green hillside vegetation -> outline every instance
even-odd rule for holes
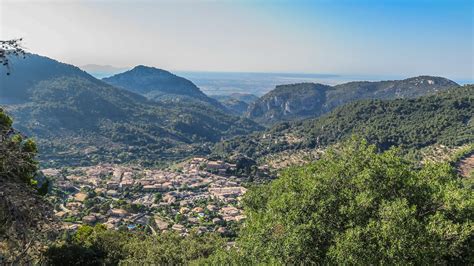
[[[320,264],[472,264],[474,260],[472,237],[474,233],[474,195],[472,189],[464,187],[461,180],[449,163],[431,164],[420,168],[413,162],[402,159],[398,150],[392,149],[383,153],[377,153],[375,146],[367,145],[366,141],[355,139],[350,142],[343,143],[336,149],[330,149],[318,161],[302,167],[293,167],[285,170],[277,180],[250,190],[245,196],[245,212],[248,218],[241,230],[235,250],[219,252],[203,262],[217,264]]]
[[[435,144],[442,144],[448,146],[456,146],[474,142],[474,85],[467,85],[436,94],[415,99],[377,100],[364,100],[341,106],[323,117],[296,122],[290,122],[278,124],[265,131],[235,138],[218,143],[214,149],[214,153],[223,157],[241,154],[257,159],[270,154],[308,149],[322,148],[345,139],[354,134],[360,135],[383,150],[387,149],[392,146],[400,146],[403,150],[416,149]]]
[[[17,128],[25,134],[34,138],[38,143],[41,163],[61,165],[93,164],[101,161],[116,162],[134,162],[152,164],[179,159],[195,154],[202,154],[207,152],[212,143],[222,139],[260,129],[258,125],[249,120],[230,115],[210,105],[197,102],[153,102],[140,95],[121,89],[116,88],[92,77],[77,68],[43,57],[32,55],[23,61],[15,62],[15,71],[9,76],[0,76],[0,83],[9,85],[6,94],[11,95],[15,88],[21,88],[25,83],[30,85],[23,96],[15,95],[16,99],[23,100],[4,103],[5,109],[14,116]],[[41,75],[41,69],[50,67],[57,73],[42,80],[36,77]]]
[[[413,98],[446,90],[450,88],[459,86],[458,84],[445,78],[428,76],[420,76],[403,80],[399,80],[372,82],[351,82],[334,86],[310,83],[303,83],[277,86],[275,89],[266,94],[249,106],[246,116],[247,117],[264,124],[272,124],[284,121],[290,121],[308,118],[315,118],[329,112],[335,108],[350,102],[365,99],[382,99]]]

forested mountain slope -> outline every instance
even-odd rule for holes
[[[434,144],[457,145],[474,142],[474,85],[466,85],[435,94],[414,99],[378,100],[364,100],[346,104],[319,118],[278,124],[265,131],[220,142],[215,146],[214,153],[223,156],[228,156],[234,154],[242,154],[254,158],[258,158],[270,154],[285,151],[293,151],[323,147],[340,141],[354,134],[360,135],[373,143],[377,144],[380,149],[387,149],[394,145],[409,149],[414,148],[419,148]]]
[[[125,89],[145,96],[150,99],[157,101],[169,101],[174,102],[185,101],[197,101],[209,104],[220,109],[225,109],[220,103],[204,94],[195,84],[188,80],[161,69],[140,65],[128,71],[103,79],[107,83],[117,87]]]
[[[283,121],[296,120],[306,118],[314,118],[330,111],[337,107],[346,103],[362,99],[381,99],[412,98],[421,96],[459,86],[458,84],[452,81],[441,77],[421,76],[402,80],[371,82],[351,82],[331,87],[326,85],[310,83],[305,83],[285,85],[278,86],[274,89],[249,106],[245,117],[247,117],[264,124],[272,124]]]
[[[151,163],[176,159],[195,153],[206,152],[208,144],[238,134],[245,134],[261,128],[253,122],[230,115],[209,105],[196,102],[153,102],[140,95],[114,87],[94,78],[76,67],[58,62],[48,58],[29,54],[26,59],[13,60],[12,74],[0,76],[3,104],[15,120],[17,127],[24,133],[36,139],[39,145],[42,163],[55,162],[67,164],[89,164],[104,160],[109,160],[121,162],[133,160]],[[7,100],[15,97],[15,101]]]

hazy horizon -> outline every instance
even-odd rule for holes
[[[212,71],[187,71],[164,69],[190,80],[198,86],[202,91],[208,95],[226,95],[234,93],[247,93],[261,96],[273,89],[278,85],[307,82],[319,83],[329,85],[335,85],[355,81],[371,81],[400,80],[417,76],[430,75],[429,73],[421,73],[418,75],[409,76],[395,75],[359,75],[347,74],[327,73],[263,72],[234,72]],[[93,64],[78,66],[97,78],[109,77],[132,69],[134,67],[115,67],[110,65],[104,66]],[[474,84],[474,79],[465,80],[451,79],[461,85],[470,84]],[[443,77],[450,79],[450,77]]]
[[[341,75],[413,76],[424,74],[442,76],[457,80],[473,80],[474,45],[473,2],[463,0],[407,1],[400,0],[378,1],[233,1],[137,1],[79,0],[57,1],[36,0],[24,1],[0,0],[0,12],[1,16],[0,39],[24,38],[24,45],[29,51],[79,66],[94,64],[117,66],[149,65],[174,71],[185,71],[281,73],[335,73]]]

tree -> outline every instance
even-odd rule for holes
[[[37,165],[35,158],[37,151],[35,143],[30,139],[26,138],[19,132],[12,128],[13,121],[0,107],[0,178],[5,179],[11,179],[28,183],[34,183],[34,176],[36,175]]]
[[[49,184],[45,178],[39,184],[35,178],[37,173],[37,163],[35,159],[37,150],[34,142],[12,128],[12,120],[0,107],[0,231],[0,263],[23,264],[31,263],[31,259],[39,256],[40,251],[44,245],[45,235],[53,236],[58,226],[52,218],[52,207],[39,196],[37,192],[46,193]],[[33,187],[38,190],[33,191]]]
[[[219,249],[223,248],[225,244],[223,240],[218,235],[212,234],[197,235],[193,232],[188,236],[181,236],[174,232],[170,232],[157,235],[147,235],[123,231],[112,230],[108,230],[102,225],[97,225],[93,227],[89,226],[81,226],[69,241],[65,243],[58,243],[49,247],[45,255],[44,263],[50,265],[62,265],[66,262],[71,265],[115,265],[120,264],[145,265],[154,264],[158,265],[167,264],[186,264],[191,261],[201,258],[205,258]]]
[[[7,75],[10,75],[10,67],[9,56],[22,56],[24,57],[26,53],[24,49],[21,44],[22,39],[20,38],[21,39],[4,40],[0,40],[0,64],[7,68]]]
[[[289,264],[413,264],[469,264],[473,262],[474,206],[474,196],[472,190],[464,186],[449,164],[427,165],[420,169],[413,163],[402,158],[396,148],[378,154],[374,146],[368,145],[365,140],[354,139],[328,151],[319,161],[302,167],[293,167],[284,171],[279,179],[249,191],[245,197],[245,210],[248,217],[237,243],[238,248],[230,253],[233,258],[225,257],[220,253],[210,260],[215,263],[232,261],[252,263],[259,262]]]

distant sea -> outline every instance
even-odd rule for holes
[[[223,95],[237,92],[240,93],[251,93],[260,96],[275,88],[276,85],[309,82],[320,83],[330,85],[335,85],[352,81],[370,81],[393,80],[397,80],[409,78],[405,76],[386,76],[364,75],[348,75],[326,74],[312,74],[290,73],[257,73],[235,72],[175,72],[176,74],[184,77],[192,81],[208,95]],[[474,80],[460,80],[452,79],[459,84],[474,84]]]
[[[196,84],[205,93],[209,95],[224,95],[234,93],[248,93],[260,96],[275,88],[276,85],[309,82],[320,83],[330,85],[334,85],[354,81],[369,81],[396,80],[408,78],[407,76],[396,76],[356,75],[320,74],[288,73],[264,73],[242,72],[228,72],[184,71],[171,71],[174,73],[190,80]],[[127,70],[122,69],[111,72],[101,72],[87,69],[94,77],[101,78],[122,72]],[[474,79],[451,79],[460,84],[474,84]]]

